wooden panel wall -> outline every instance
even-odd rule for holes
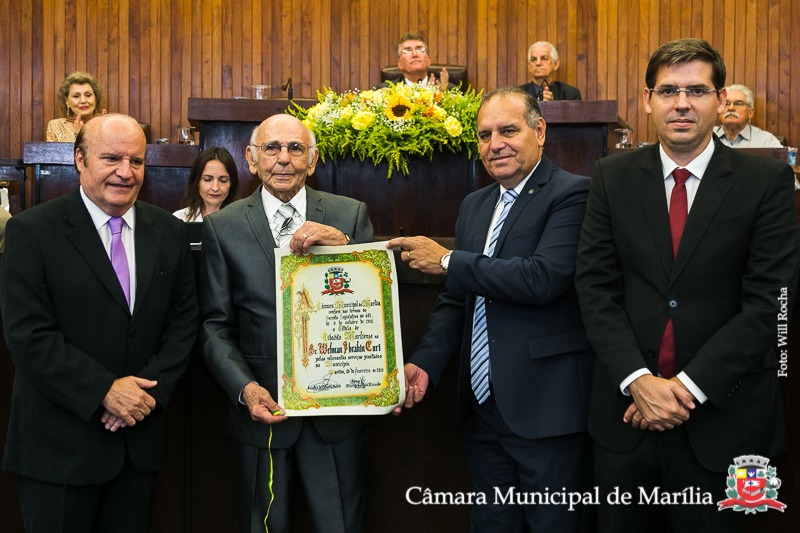
[[[251,84],[279,84],[292,76],[295,97],[314,97],[316,90],[329,85],[337,90],[372,87],[378,80],[379,67],[394,63],[396,38],[405,31],[416,30],[427,34],[434,61],[468,65],[470,84],[485,89],[527,82],[526,49],[531,42],[542,38],[556,43],[563,63],[558,78],[579,87],[586,99],[618,99],[621,115],[636,129],[635,140],[654,140],[654,132],[641,108],[644,69],[651,50],[666,40],[688,36],[705,37],[722,51],[729,69],[728,81],[749,85],[757,95],[755,123],[800,145],[800,24],[800,3],[789,0],[301,0],[290,2],[259,0],[9,0],[0,4],[0,158],[19,157],[23,140],[42,140],[48,119],[59,116],[54,94],[65,74],[77,69],[90,71],[100,78],[106,93],[105,108],[130,114],[151,125],[155,136],[177,140],[177,126],[187,125],[187,98],[249,96]]]

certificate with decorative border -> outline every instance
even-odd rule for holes
[[[333,247],[312,247],[309,254],[301,256],[291,253],[287,247],[276,249],[276,291],[278,334],[279,403],[289,416],[386,414],[404,401],[405,391],[396,270],[393,252],[387,249],[385,242]]]

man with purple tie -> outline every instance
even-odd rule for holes
[[[147,531],[155,474],[164,461],[166,404],[187,364],[196,333],[198,315],[194,283],[194,270],[184,224],[167,212],[136,200],[144,178],[145,136],[135,120],[124,115],[105,114],[85,124],[75,142],[75,164],[80,176],[80,189],[20,213],[8,222],[6,247],[0,266],[0,301],[6,341],[16,368],[7,441],[2,468],[17,474],[23,521],[28,533],[111,531],[137,533]]]

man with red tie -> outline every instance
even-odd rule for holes
[[[716,502],[725,498],[726,473],[734,458],[745,453],[773,456],[785,448],[785,432],[777,372],[776,325],[783,308],[793,305],[800,251],[793,201],[793,176],[790,167],[779,161],[750,155],[722,146],[711,133],[725,102],[725,65],[717,49],[699,39],[683,39],[663,44],[649,59],[643,96],[645,110],[652,118],[659,141],[656,145],[603,159],[596,163],[578,254],[576,283],[585,326],[597,357],[588,428],[595,442],[595,480],[603,494],[617,488],[634,496],[631,505],[600,505],[599,531],[741,531],[743,514],[717,510]],[[641,502],[641,493],[651,495],[656,487],[663,492],[697,495],[692,504],[650,505]]]

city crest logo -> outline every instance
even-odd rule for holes
[[[350,281],[348,272],[347,274],[341,266],[334,266],[327,269],[324,282],[326,290],[320,292],[322,294],[339,295],[345,293],[354,293],[349,288]]]
[[[765,457],[756,455],[745,455],[734,458],[733,464],[729,466],[727,480],[726,499],[718,502],[718,510],[729,509],[747,514],[753,514],[773,509],[783,512],[786,507],[784,503],[777,501],[777,491],[781,485],[781,480],[776,477],[776,468],[769,465],[769,459]]]

